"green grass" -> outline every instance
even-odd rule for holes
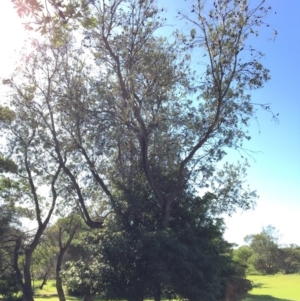
[[[300,301],[300,274],[287,275],[283,275],[279,274],[278,275],[258,276],[248,276],[248,279],[252,281],[254,286],[253,290],[248,295],[243,301]]]
[[[48,280],[46,285],[44,285],[42,290],[39,289],[40,286],[42,282],[41,280],[35,280],[34,283],[34,290],[36,294],[40,294],[47,295],[56,294],[57,292],[55,282],[55,280]]]

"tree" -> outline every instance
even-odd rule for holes
[[[291,245],[281,248],[280,247],[281,266],[280,266],[282,271],[286,274],[297,273],[300,271],[300,247],[292,244]]]
[[[142,183],[150,197],[142,200],[140,208],[137,201],[132,211],[147,217],[153,205],[159,212],[150,223],[164,234],[171,230],[173,207],[185,211],[183,193],[186,188],[194,195],[196,190],[200,191],[199,203],[209,190],[211,214],[230,213],[238,207],[248,209],[252,204],[256,194],[243,188],[244,165],[227,163],[221,171],[217,169],[219,162],[225,158],[227,148],[242,150],[242,142],[249,138],[247,131],[251,118],[255,116],[256,109],[247,90],[259,88],[269,79],[269,72],[259,61],[262,54],[247,43],[248,36],[257,34],[269,9],[262,0],[252,9],[246,1],[230,0],[217,1],[207,9],[200,0],[193,9],[193,15],[180,14],[191,23],[191,37],[179,32],[175,32],[175,39],[169,41],[156,31],[164,25],[163,11],[152,0],[138,1],[113,0],[108,2],[101,1],[82,2],[90,8],[79,12],[88,24],[82,23],[85,31],[82,46],[76,49],[77,45],[69,31],[50,22],[51,31],[45,31],[43,38],[33,42],[32,52],[24,56],[18,73],[4,83],[12,87],[12,106],[16,115],[16,123],[11,127],[13,135],[20,133],[15,140],[24,159],[17,163],[25,168],[36,207],[36,215],[40,225],[45,228],[39,216],[39,204],[31,174],[35,175],[41,185],[50,184],[52,191],[52,203],[56,202],[57,188],[66,203],[78,208],[88,226],[101,229],[107,212],[121,218],[126,202],[125,195],[139,195],[134,188]],[[54,8],[57,19],[71,26],[74,15],[69,10],[71,6],[58,7],[56,1],[48,1]],[[43,15],[37,1],[19,0],[28,4],[36,19]],[[27,160],[28,150],[37,153],[43,149],[43,160]],[[202,61],[202,55],[206,55],[205,68],[193,70],[193,61]],[[10,144],[12,153],[18,159],[17,149]],[[52,176],[52,182],[48,177],[40,175],[43,171]],[[267,110],[270,106],[260,105]]]
[[[280,264],[281,260],[280,251],[277,241],[278,239],[276,234],[276,230],[273,226],[269,226],[265,228],[264,227],[261,233],[257,234],[249,235],[245,237],[245,241],[248,243],[255,254],[254,266],[256,270],[264,274],[273,274],[277,273],[280,269]]]
[[[13,198],[28,216],[36,221],[37,227],[30,235],[20,235],[15,238],[15,244],[13,252],[13,267],[15,272],[18,285],[23,294],[23,300],[33,300],[33,294],[31,280],[31,266],[33,253],[39,244],[40,239],[48,224],[55,207],[58,196],[56,183],[62,167],[54,161],[51,156],[45,157],[43,153],[42,142],[40,138],[45,133],[45,129],[37,116],[28,115],[25,107],[14,106],[16,113],[13,120],[9,120],[6,131],[9,133],[8,142],[6,146],[6,152],[10,157],[9,162],[13,162],[14,170],[5,170],[10,172],[5,180],[9,183],[17,183],[17,186],[10,185],[9,189],[16,192],[12,193]],[[30,89],[20,92],[24,101],[30,102]],[[44,188],[44,192],[38,189],[42,184]],[[0,195],[6,199],[7,195]]]

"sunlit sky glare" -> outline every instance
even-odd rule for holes
[[[254,46],[267,54],[261,62],[271,70],[271,81],[267,83],[264,88],[253,92],[253,103],[270,103],[273,111],[279,114],[279,123],[271,122],[271,115],[265,112],[258,113],[259,124],[253,121],[250,130],[252,139],[244,145],[249,149],[257,152],[249,161],[251,167],[248,172],[247,182],[253,190],[257,190],[259,197],[255,209],[247,212],[239,212],[230,217],[225,218],[227,227],[225,238],[242,246],[244,237],[249,234],[259,233],[263,227],[271,224],[276,227],[281,235],[280,243],[284,244],[295,243],[300,245],[300,112],[300,55],[300,20],[299,16],[300,6],[300,0],[266,0],[274,8],[267,20],[272,28],[269,32],[264,30],[262,35],[253,41]],[[25,36],[20,20],[13,9],[10,0],[0,0],[0,79],[6,77],[13,69],[16,50],[20,49]],[[189,0],[163,0],[163,6],[169,10],[168,15],[176,14],[176,9],[189,11]],[[239,153],[231,152],[228,161],[237,161],[240,157]],[[273,37],[272,33],[273,28],[278,31],[278,35],[275,41],[268,40]],[[0,86],[0,103],[3,102],[4,91]],[[175,24],[176,20],[174,18],[169,22]],[[254,5],[259,0],[251,0]]]

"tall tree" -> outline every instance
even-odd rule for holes
[[[81,17],[73,15],[71,2],[46,1],[53,6],[56,13],[51,22],[42,13],[37,1],[20,0],[15,3],[25,3],[32,12],[53,30],[45,30],[43,38],[33,42],[30,54],[25,55],[19,73],[5,82],[12,87],[12,103],[16,116],[16,122],[11,128],[14,139],[10,140],[11,151],[23,168],[21,173],[29,182],[39,224],[44,229],[47,223],[43,223],[40,214],[40,204],[33,178],[38,179],[40,185],[48,185],[53,205],[57,198],[57,186],[66,204],[73,200],[87,224],[94,228],[102,228],[105,215],[112,213],[120,217],[126,205],[125,195],[136,195],[134,188],[141,182],[146,185],[151,202],[139,207],[137,202],[133,213],[145,208],[140,214],[147,215],[151,203],[160,210],[156,220],[149,221],[161,231],[168,231],[172,221],[172,208],[181,208],[184,203],[183,192],[186,186],[192,195],[198,190],[201,197],[209,190],[210,210],[215,214],[230,213],[238,207],[248,210],[256,194],[244,189],[242,179],[246,167],[242,164],[235,165],[227,163],[221,171],[216,167],[225,156],[227,148],[242,149],[244,139],[249,139],[247,127],[257,111],[247,90],[259,88],[269,79],[269,72],[259,61],[262,54],[247,43],[249,35],[258,33],[269,10],[262,0],[252,9],[245,0],[223,0],[206,7],[201,0],[192,8],[192,15],[180,14],[191,23],[191,33],[189,37],[177,31],[170,41],[157,31],[164,26],[164,11],[152,0],[122,0],[81,2],[88,8],[80,11],[84,33],[84,41],[80,48],[68,28]],[[206,54],[205,69],[194,69],[192,62],[201,60]],[[68,26],[57,27],[54,18]],[[52,206],[45,221],[49,219],[53,211]]]

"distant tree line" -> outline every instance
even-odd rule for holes
[[[247,266],[247,272],[251,273],[274,274],[280,272],[285,274],[300,273],[300,247],[294,244],[291,244],[287,246],[282,246],[278,244],[278,235],[276,229],[272,226],[268,226],[263,228],[261,233],[249,235],[245,237],[245,241],[247,244],[240,247],[234,251],[234,257],[236,261]]]

